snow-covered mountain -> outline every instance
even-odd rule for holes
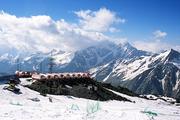
[[[121,86],[126,87],[135,92],[141,94],[153,94],[169,96],[173,97],[178,98],[180,97],[180,53],[172,49],[171,50],[163,52],[163,53],[151,55],[152,56],[142,56],[136,59],[124,60],[117,60],[114,62],[110,62],[102,66],[97,67],[90,70],[92,74],[92,76],[99,80],[101,80],[104,82],[110,83],[114,85],[115,86]]]
[[[0,56],[0,68],[4,69],[0,69],[0,73],[13,73],[19,66],[20,68],[19,69],[28,71],[37,70],[43,72],[48,72],[48,68],[49,68],[48,64],[50,63],[50,58],[52,58],[54,63],[53,70],[55,72],[59,72],[59,71],[63,72],[82,71],[86,71],[90,69],[91,68],[99,66],[118,59],[124,60],[122,59],[136,58],[142,55],[148,54],[146,52],[138,50],[130,45],[129,43],[120,44],[118,45],[111,42],[105,41],[107,42],[102,42],[95,46],[90,47],[85,49],[74,52],[67,52],[59,50],[53,50],[48,53],[37,52],[37,53],[30,54],[30,53],[23,55],[13,55],[5,54]]]
[[[129,43],[117,44],[115,44],[111,42],[104,42],[92,47],[90,47],[86,49],[75,52],[74,57],[70,63],[63,69],[61,70],[66,71],[86,71],[94,67],[100,66],[110,62],[112,61],[121,60],[128,59],[132,59],[140,57],[140,56],[149,54],[149,53],[139,50],[138,50],[130,45]]]
[[[53,69],[54,72],[61,72],[88,71],[99,81],[110,83],[115,86],[123,86],[128,88],[140,94],[157,94],[169,96],[174,97],[179,97],[180,91],[180,57],[180,53],[172,49],[159,54],[151,54],[147,52],[139,50],[135,48],[128,43],[115,44],[111,42],[102,42],[95,46],[90,47],[85,49],[74,52],[69,52],[58,50],[53,50],[48,53],[42,53],[40,52],[31,54],[23,55],[16,55],[5,54],[0,56],[0,71],[1,75],[14,73],[14,72],[19,66],[21,70],[27,70],[29,71],[34,70],[44,72],[49,72],[49,64],[52,57],[52,59],[54,64]]]
[[[25,55],[18,55],[20,54],[14,55],[5,54],[1,56],[0,57],[0,71],[1,75],[6,74],[13,74],[17,69],[29,71],[36,70],[34,71],[48,72],[50,60],[52,58],[53,61],[56,66],[60,68],[64,66],[70,62],[74,55],[74,53],[72,52],[68,52],[57,50],[53,50],[48,53],[44,53],[40,52],[29,54],[29,53]]]

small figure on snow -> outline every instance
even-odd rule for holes
[[[52,97],[49,97],[49,102],[52,102]]]

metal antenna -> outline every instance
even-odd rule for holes
[[[53,65],[55,65],[53,63],[52,52],[51,50],[51,57],[49,59],[49,73],[52,73],[53,69]]]
[[[20,63],[20,58],[17,58],[16,62],[17,64],[17,71],[20,71],[21,64]]]
[[[39,70],[42,74],[43,70],[43,66],[42,62],[44,61],[41,61],[39,65]]]

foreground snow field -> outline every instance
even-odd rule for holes
[[[18,95],[6,90],[2,90],[5,85],[0,85],[0,120],[180,120],[180,107],[171,104],[160,100],[155,101],[134,97],[130,97],[126,95],[120,94],[121,95],[135,102],[135,103],[126,102],[120,101],[112,101],[102,102],[84,99],[67,96],[61,96],[47,95],[47,97],[41,96],[39,93],[22,86],[18,86],[21,90],[22,94]],[[41,101],[32,101],[33,97],[34,98]],[[52,102],[48,99],[51,98]]]

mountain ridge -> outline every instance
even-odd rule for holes
[[[111,66],[112,68],[111,73],[107,74],[109,75],[104,74],[104,80],[101,81],[103,82],[110,83],[114,85],[115,86],[121,86],[126,87],[133,91],[134,91],[139,94],[152,94],[163,95],[173,97],[179,97],[180,91],[179,93],[180,85],[180,78],[179,74],[180,70],[179,67],[179,63],[180,53],[172,49],[171,50],[163,52],[164,53],[156,54],[154,55],[141,57],[135,60],[123,61],[116,61],[116,63],[112,65]],[[107,67],[105,65],[104,69],[103,66],[98,72],[98,68],[93,68],[97,70],[96,71],[90,70],[93,75],[96,79],[102,78],[102,74],[106,72]]]
[[[139,94],[157,94],[164,95],[172,97],[179,97],[180,81],[180,74],[179,76],[180,70],[180,53],[172,49],[159,53],[153,54],[145,51],[139,50],[127,42],[122,44],[115,44],[111,42],[103,42],[95,46],[92,46],[85,49],[74,52],[69,52],[58,50],[53,50],[47,53],[42,53],[40,52],[34,53],[23,58],[23,56],[14,56],[7,54],[0,56],[0,67],[1,67],[0,71],[3,75],[13,73],[20,66],[19,70],[31,71],[33,70],[46,73],[49,72],[49,63],[54,62],[53,72],[76,72],[89,71],[94,79],[95,78],[98,81],[106,83],[110,83],[115,86],[121,86],[126,87],[131,90]],[[19,58],[19,63],[16,62]],[[53,62],[49,59],[52,58]],[[170,78],[166,77],[170,75]]]

